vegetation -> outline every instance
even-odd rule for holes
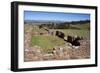
[[[38,35],[40,36],[33,36],[31,40],[31,46],[33,46],[37,45],[41,47],[44,51],[44,52],[48,52],[52,50],[52,48],[56,47],[54,46],[59,46],[64,44],[66,42],[62,40],[64,39],[59,38],[55,36],[42,36]]]
[[[37,26],[41,27],[39,28],[46,27],[50,29],[91,29],[89,28],[90,26],[89,27],[90,21],[88,20],[84,20],[86,21],[77,21],[67,22],[59,23],[55,23],[51,22],[50,24],[50,22],[45,24],[45,22],[43,25],[43,23]],[[84,28],[84,26],[85,26],[85,27]]]
[[[71,29],[56,29],[63,32],[64,32],[65,35],[68,36],[66,35],[77,36],[75,35],[80,36],[84,37],[89,38],[90,32],[91,31],[85,30],[81,29],[83,30]]]

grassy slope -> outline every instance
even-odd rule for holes
[[[88,22],[87,24],[83,24],[71,25],[72,27],[76,27],[82,29],[89,29],[90,28],[90,24]]]
[[[75,27],[79,28],[79,30],[75,29],[56,29],[63,32],[64,32],[66,36],[69,35],[75,36],[75,35],[79,36],[83,36],[84,37],[89,38],[90,34],[90,30],[87,28],[90,28],[90,25],[88,24],[79,24],[75,25],[71,25],[71,27]]]
[[[87,30],[82,30],[70,29],[57,29],[65,33],[66,37],[68,35],[75,36],[75,35],[79,36],[83,36],[84,37],[89,38],[90,32]]]

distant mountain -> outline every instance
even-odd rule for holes
[[[64,21],[52,20],[26,20],[23,22],[28,23],[64,23]]]
[[[58,24],[77,24],[90,23],[90,20],[86,20],[74,21],[70,21],[72,22],[65,21],[53,20],[24,20],[24,23],[27,24],[38,24],[36,25],[41,24],[49,24],[53,23]]]

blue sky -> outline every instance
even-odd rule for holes
[[[24,20],[52,20],[65,21],[75,21],[86,20],[90,20],[90,14],[76,13],[68,13],[54,12],[42,12],[38,11],[40,12],[36,11],[24,11]]]

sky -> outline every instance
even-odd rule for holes
[[[87,20],[90,20],[90,14],[76,13],[70,13],[56,12],[47,12],[33,11],[24,11],[24,20],[51,20],[64,21],[70,21],[68,22],[73,21]]]

